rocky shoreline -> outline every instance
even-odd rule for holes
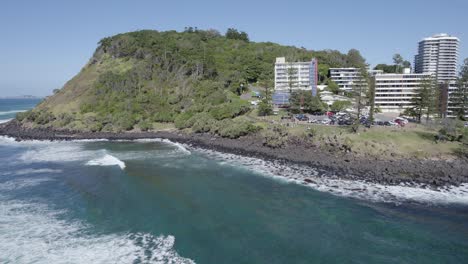
[[[142,132],[111,133],[105,132],[81,132],[62,130],[55,130],[47,128],[26,128],[16,121],[0,124],[0,135],[12,137],[19,141],[24,140],[69,140],[92,139],[127,140],[161,138],[193,146],[222,152],[280,162],[306,165],[319,169],[324,177],[331,176],[349,180],[357,180],[388,185],[397,185],[402,183],[434,187],[459,185],[463,183],[468,183],[468,163],[467,159],[443,160],[399,159],[383,159],[358,157],[352,153],[336,152],[328,152],[313,146],[296,141],[292,141],[281,148],[271,148],[263,145],[262,139],[255,135],[246,136],[238,139],[233,139],[217,137],[210,134],[187,134],[176,131]]]

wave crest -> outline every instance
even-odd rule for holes
[[[175,238],[171,236],[154,236],[150,234],[138,233],[134,234],[130,233],[89,235],[89,226],[82,223],[62,220],[63,211],[51,210],[45,205],[14,200],[0,202],[0,223],[0,250],[1,254],[0,261],[8,263],[172,263],[177,264],[194,263],[194,261],[180,256],[174,249]]]
[[[126,166],[124,162],[113,156],[109,154],[105,154],[104,156],[96,159],[91,160],[86,163],[86,165],[91,166],[117,166],[121,168],[122,170],[125,169]]]

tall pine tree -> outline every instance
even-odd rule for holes
[[[451,98],[451,103],[455,110],[454,113],[456,116],[462,120],[467,120],[468,110],[468,58],[466,58],[462,66],[457,82],[457,89],[452,93]]]

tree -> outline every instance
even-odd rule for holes
[[[352,103],[349,101],[334,101],[330,107],[331,111],[338,112],[345,110],[351,106],[352,106]]]
[[[293,67],[292,63],[288,66],[287,70],[288,80],[289,93],[292,94],[292,91],[294,80],[298,78],[296,77],[297,73],[297,69]]]
[[[258,115],[261,116],[265,116],[270,115],[273,113],[273,109],[271,103],[265,98],[263,98],[259,104],[258,107]]]
[[[359,74],[359,80],[353,83],[351,93],[354,99],[356,114],[356,119],[355,123],[352,128],[353,132],[357,132],[360,124],[360,118],[363,110],[368,104],[368,99],[369,77],[366,68],[361,68]]]
[[[228,29],[225,35],[228,39],[242,40],[246,42],[249,42],[249,38],[247,33],[242,31],[240,32],[236,29],[232,28],[228,28]]]
[[[265,81],[261,82],[260,85],[264,87],[265,93],[264,97],[261,101],[258,106],[258,114],[261,116],[271,115],[273,112],[273,108],[271,103],[272,93],[271,89],[267,82]]]
[[[403,58],[400,54],[396,54],[393,56],[393,60],[394,64],[392,65],[383,64],[379,64],[373,68],[376,70],[381,70],[385,73],[402,73],[404,68],[411,68],[411,63],[408,61],[403,59]]]
[[[385,73],[397,73],[397,66],[395,65],[379,64],[374,67],[374,70],[381,70]]]
[[[373,76],[369,78],[369,80],[368,85],[369,83],[368,95],[370,108],[369,115],[369,121],[372,123],[374,121],[375,105],[375,76]]]
[[[409,61],[405,60],[402,64],[403,68],[411,68],[411,63]]]
[[[338,94],[340,91],[339,87],[333,80],[329,79],[327,82],[327,87],[328,91],[329,91],[335,94]]]
[[[366,64],[364,59],[358,50],[354,49],[350,49],[348,52],[347,57],[347,66],[349,67],[353,67],[360,68],[364,66]]]
[[[458,118],[462,120],[466,120],[466,116],[468,113],[468,58],[466,58],[461,68],[457,82],[457,89],[453,92],[451,96],[452,98],[451,103],[455,110],[454,113]]]
[[[422,79],[419,86],[420,87],[415,90],[415,94],[411,100],[413,106],[411,111],[407,111],[407,113],[411,114],[416,117],[417,121],[421,124],[421,119],[423,115],[426,115],[426,122],[428,122],[430,115],[436,111],[436,96],[436,88],[435,79],[431,77],[427,77]]]
[[[404,60],[402,56],[401,55],[397,53],[397,55],[396,53],[393,57],[393,60],[394,64],[400,66],[398,65],[402,65]]]
[[[289,99],[291,111],[292,110],[295,112],[306,112],[310,113],[317,112],[321,112],[325,110],[325,106],[323,102],[321,101],[319,96],[312,96],[312,92],[309,90],[300,90],[298,91],[294,91],[291,95]]]

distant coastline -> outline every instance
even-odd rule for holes
[[[20,95],[18,96],[0,96],[0,99],[40,99],[44,98],[44,97],[29,95]]]

